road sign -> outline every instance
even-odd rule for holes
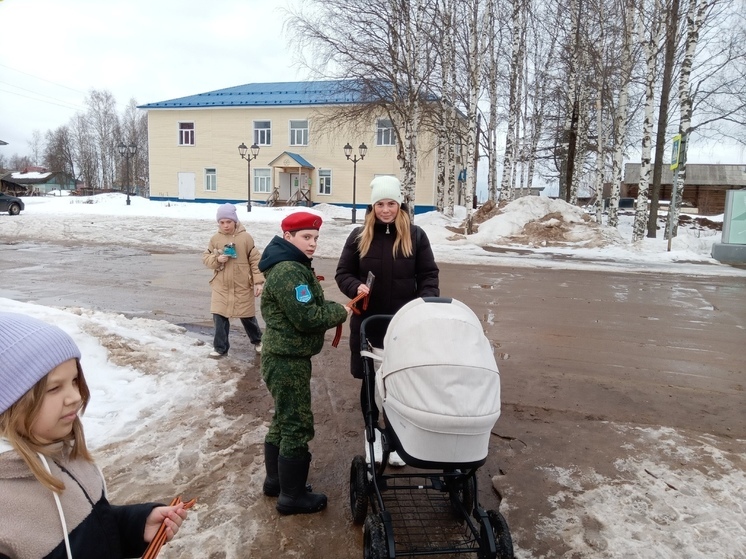
[[[673,137],[672,144],[672,151],[670,167],[672,171],[676,170],[679,166],[680,162],[680,151],[682,135],[678,134]]]

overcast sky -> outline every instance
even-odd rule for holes
[[[290,42],[283,30],[284,9],[292,0],[138,0],[115,2],[96,0],[0,0],[0,15],[4,48],[0,50],[0,139],[10,144],[1,148],[5,156],[30,154],[29,142],[35,129],[42,133],[68,123],[75,114],[84,110],[84,99],[91,89],[111,91],[122,110],[132,97],[140,104],[161,101],[247,83],[304,80],[309,74],[296,64]],[[689,163],[746,163],[746,147],[721,145],[696,146],[689,153]]]
[[[76,113],[84,111],[84,99],[91,89],[112,91],[121,111],[133,97],[140,105],[247,83],[303,80],[308,75],[296,67],[282,29],[285,0],[130,0],[124,3],[95,0],[0,0],[0,14],[4,48],[0,50],[0,139],[10,144],[2,148],[6,156],[29,153],[28,143],[35,129],[43,133],[67,123]]]

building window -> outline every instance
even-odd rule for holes
[[[213,192],[217,192],[217,176],[215,168],[205,168],[205,191]]]
[[[385,119],[377,119],[377,146],[392,146],[396,145],[396,142],[394,130],[391,120]]]
[[[319,169],[319,177],[318,194],[323,195],[330,195],[332,191],[332,173],[330,169]]]
[[[266,146],[271,145],[271,121],[254,121],[254,143],[261,146]]]
[[[179,124],[179,145],[195,145],[195,139],[194,122],[183,122]]]
[[[308,120],[290,120],[290,146],[304,146],[308,145]]]
[[[253,191],[256,193],[264,193],[268,194],[272,191],[271,182],[271,169],[254,169],[253,186]]]

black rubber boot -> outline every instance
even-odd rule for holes
[[[266,476],[263,486],[263,494],[270,497],[278,497],[280,493],[280,484],[278,470],[278,464],[279,448],[275,445],[265,442],[264,448]],[[305,483],[306,491],[311,492],[312,488],[311,484]]]
[[[264,447],[266,477],[263,486],[263,492],[265,496],[276,497],[280,494],[280,483],[278,471],[278,467],[279,447],[273,444],[265,442]]]
[[[278,456],[278,471],[281,489],[277,502],[276,507],[279,512],[286,515],[316,513],[326,508],[328,498],[324,494],[308,492],[305,488],[311,459],[311,455],[307,454],[305,458],[292,459]]]

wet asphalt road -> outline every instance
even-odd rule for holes
[[[577,401],[577,394],[591,391],[579,411],[592,416],[608,416],[610,406],[619,410],[614,419],[657,422],[661,413],[671,417],[672,424],[713,432],[746,435],[746,415],[734,424],[726,410],[731,406],[742,407],[746,368],[746,281],[742,278],[716,277],[690,277],[674,274],[609,272],[479,266],[441,265],[441,293],[461,299],[477,312],[503,361],[500,366],[507,389],[515,378],[514,395],[517,403],[551,407]],[[23,243],[0,246],[1,296],[51,306],[78,306],[127,315],[167,320],[209,337],[212,322],[209,312],[209,271],[202,265],[199,253],[152,253],[134,248]],[[344,301],[333,281],[335,260],[315,259],[316,272],[326,278],[323,282],[328,298]],[[693,402],[697,412],[686,405],[660,410],[671,400]],[[627,406],[620,406],[619,385],[624,383]]]
[[[653,452],[622,432],[635,433],[637,428],[670,428],[694,442],[701,436],[733,460],[743,463],[746,422],[744,390],[746,382],[746,280],[742,277],[688,277],[682,274],[605,272],[498,266],[460,266],[441,264],[441,293],[464,301],[478,314],[498,358],[502,388],[502,414],[494,430],[487,463],[480,470],[480,498],[484,508],[497,508],[504,495],[510,528],[516,542],[537,557],[558,557],[566,550],[560,536],[536,530],[538,519],[551,517],[556,506],[547,499],[562,489],[546,472],[560,467],[575,472],[592,471],[613,480],[619,477],[612,464],[633,454]],[[208,281],[211,276],[197,253],[155,253],[124,247],[24,243],[0,244],[0,296],[50,306],[81,307],[167,321],[182,325],[208,344],[212,331]],[[349,358],[339,349],[324,348],[314,364],[318,432],[314,442],[316,479],[335,505],[303,535],[310,540],[292,540],[298,529],[314,519],[271,520],[253,539],[251,556],[260,559],[276,558],[276,540],[288,539],[290,548],[307,557],[359,557],[362,541],[359,528],[350,525],[347,497],[347,469],[337,458],[351,456],[362,448],[358,430],[349,428],[361,420],[355,405],[358,384],[345,374]],[[235,399],[224,403],[227,414],[257,413],[269,416],[271,404],[254,368],[241,360],[252,352],[244,335],[232,335],[233,364],[248,367]],[[336,260],[314,260],[329,299],[345,301],[333,282]],[[658,454],[673,468],[681,467],[680,458]],[[240,437],[242,433],[226,433],[225,437]]]

